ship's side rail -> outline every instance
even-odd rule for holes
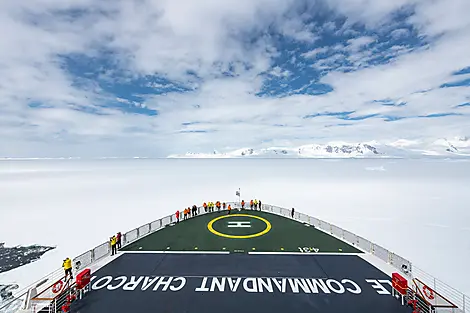
[[[470,312],[470,298],[454,288],[416,267],[408,260],[366,239],[351,232],[317,218],[298,212],[294,212],[294,219],[311,225],[327,233],[352,245],[365,252],[370,253],[392,266],[409,278],[418,277],[422,280],[429,286],[447,298],[460,308],[461,312]],[[133,229],[123,234],[122,242],[123,246],[127,245],[167,226],[177,221],[173,213],[162,218]],[[78,256],[73,259],[74,270],[78,271],[110,255],[111,251],[109,242],[105,242]],[[58,273],[63,274],[61,269],[50,274],[46,277],[19,292],[15,293],[15,298],[10,302],[0,308],[0,312],[5,312],[3,309],[12,303],[25,300],[31,286],[35,286],[42,282],[44,283],[56,279]],[[277,206],[262,204],[262,210],[290,218],[291,216],[291,210]],[[236,202],[227,202],[235,209],[240,207],[240,203]],[[200,214],[205,214],[203,208],[199,206],[198,210]]]
[[[438,279],[412,264],[410,261],[386,249],[381,246],[355,234],[330,223],[324,221],[295,211],[294,218],[302,222],[307,223],[323,231],[356,247],[365,252],[370,253],[385,262],[391,265],[404,275],[409,278],[417,277],[427,285],[457,306],[460,312],[470,312],[470,297],[466,295],[442,281]],[[291,210],[271,205],[263,205],[263,210],[284,216],[291,217]]]
[[[39,280],[26,287],[22,287],[19,291],[14,293],[14,297],[10,301],[6,301],[0,308],[0,312],[15,312],[20,309],[26,309],[26,301],[28,297],[33,295],[29,293],[33,290],[37,294],[42,293],[50,287],[51,282],[55,282],[63,277],[64,273],[63,269],[57,269],[50,273]]]

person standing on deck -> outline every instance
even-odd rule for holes
[[[256,198],[254,201],[254,209],[256,210],[258,207],[258,201]]]
[[[192,208],[193,216],[197,216],[197,206],[195,205],[194,204]]]
[[[252,198],[250,201],[250,206],[251,210],[253,210],[254,202]]]
[[[116,245],[117,249],[121,249],[121,236],[122,238],[121,232],[118,232],[116,236]]]
[[[178,224],[179,222],[180,212],[178,209],[175,214],[176,220]]]
[[[261,211],[262,204],[260,199],[258,203],[259,205],[259,210]]]
[[[231,206],[229,203],[227,210],[228,210],[228,214],[230,214],[231,210]]]
[[[207,205],[205,201],[203,204],[203,206],[206,213],[207,213]]]
[[[226,208],[226,203],[224,202],[223,201],[222,206],[223,210],[227,209]]]
[[[63,266],[65,273],[65,280],[67,280],[67,276],[70,275],[70,279],[73,279],[72,268],[72,263],[71,259],[67,257],[63,262],[62,268]]]
[[[294,218],[294,214],[295,212],[294,208],[292,208],[291,213],[291,218]]]
[[[111,254],[112,256],[116,254],[117,253],[116,248],[116,236],[112,236],[114,237],[111,237],[110,241],[111,247]]]
[[[242,199],[241,205],[241,209],[244,209],[245,203],[244,199],[243,201]]]

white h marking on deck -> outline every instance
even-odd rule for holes
[[[246,228],[252,227],[251,226],[249,221],[239,221],[237,222],[226,222],[228,223],[227,227]]]

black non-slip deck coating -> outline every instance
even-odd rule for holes
[[[106,276],[117,277],[122,276],[121,280],[112,280],[111,286],[115,286],[126,277],[127,283],[132,275],[137,279],[144,275],[149,283],[154,276],[177,277],[185,277],[187,283],[178,291],[162,291],[162,286],[153,292],[154,283],[146,290],[142,290],[144,277],[134,290],[123,290],[122,286],[114,290],[109,290],[105,287],[97,290],[93,290],[73,306],[73,313],[101,313],[105,312],[122,313],[160,312],[185,313],[224,313],[235,312],[258,313],[263,312],[342,313],[362,313],[369,312],[394,313],[411,312],[409,308],[404,307],[389,294],[378,294],[379,289],[374,289],[374,283],[366,280],[381,280],[383,286],[390,292],[389,277],[356,255],[259,255],[237,254],[216,255],[212,254],[130,254],[122,255],[95,273],[93,282],[106,285]],[[272,292],[246,292],[241,282],[237,291],[232,292],[227,283],[225,292],[215,291],[196,292],[204,277],[209,277],[208,287],[213,276],[221,277],[244,278],[254,277],[258,278],[277,277],[279,282],[281,277],[316,279],[333,279],[340,282],[346,279],[353,281],[361,288],[361,294],[355,294],[348,291],[340,294],[321,292],[317,293],[293,292],[287,280],[285,294],[276,289]],[[182,283],[176,280],[171,284],[173,289]],[[355,289],[351,283],[344,283],[343,286]]]

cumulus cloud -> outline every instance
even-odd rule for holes
[[[2,137],[0,156],[99,156],[122,155],[164,156],[169,154],[247,146],[292,145],[335,140],[377,141],[407,140],[469,135],[470,130],[468,122],[470,92],[467,73],[452,75],[470,66],[470,25],[465,14],[470,8],[466,0],[438,1],[405,0],[395,1],[335,0],[331,1],[271,0],[242,1],[186,0],[150,1],[33,0],[25,2],[0,2],[0,27],[7,31],[0,39],[0,133]],[[348,127],[344,127],[344,116],[325,113],[348,112]]]

